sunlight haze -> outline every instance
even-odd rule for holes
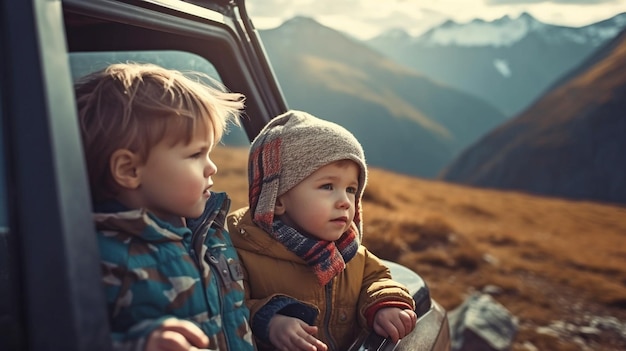
[[[328,0],[247,0],[247,7],[258,29],[267,29],[277,27],[283,22],[295,16],[312,17],[322,24],[349,34],[360,39],[369,39],[388,29],[401,28],[415,36],[449,19],[462,23],[478,18],[489,21],[508,15],[514,19],[524,12],[528,12],[539,20],[548,23],[575,27],[582,26],[606,19],[626,11],[626,0],[558,0],[552,1],[530,0],[397,0],[380,1],[368,0],[346,0],[342,1]]]

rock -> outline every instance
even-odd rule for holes
[[[518,319],[488,294],[474,293],[467,298],[460,306],[449,312],[448,316],[450,325],[453,351],[500,351],[509,350],[517,332],[518,324]]]
[[[502,293],[503,291],[504,290],[500,287],[493,285],[487,285],[483,287],[482,292],[486,294],[492,295],[498,295]]]

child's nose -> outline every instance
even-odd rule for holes
[[[209,177],[216,174],[217,172],[217,167],[216,165],[211,159],[207,158],[207,163],[205,166],[204,172],[204,176],[208,178]]]
[[[340,208],[350,208],[351,204],[349,196],[347,193],[341,193],[337,202],[337,206]]]

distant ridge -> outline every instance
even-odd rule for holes
[[[290,107],[306,111],[343,125],[354,133],[363,144],[368,161],[371,165],[406,174],[424,177],[434,177],[463,149],[491,129],[504,121],[504,116],[491,105],[480,99],[450,87],[434,82],[423,75],[396,63],[359,41],[320,24],[311,18],[295,17],[277,28],[260,32],[265,46]]]
[[[626,204],[626,31],[600,50],[579,69],[574,71],[521,115],[493,131],[460,155],[439,177],[444,180],[483,187],[521,190],[551,196]]]
[[[544,23],[525,13],[516,18],[505,17],[489,22],[477,20],[462,24],[450,21],[431,29],[418,37],[410,37],[382,35],[365,42],[370,46],[399,63],[411,68],[434,80],[484,99],[495,106],[509,117],[519,114],[535,100],[559,78],[579,65],[596,50],[619,33],[626,25],[626,13],[586,26],[575,28]]]

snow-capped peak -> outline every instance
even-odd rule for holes
[[[626,27],[626,13],[622,13],[603,21],[590,25],[581,28],[582,33],[596,44],[598,44],[616,36],[621,31]]]
[[[476,19],[468,23],[462,24],[450,21],[425,33],[419,40],[435,45],[481,46],[509,46],[525,37],[529,32],[537,30],[546,26],[527,13],[524,13],[515,19],[511,19],[508,15],[492,22]]]
[[[378,37],[382,40],[388,39],[393,40],[408,40],[412,37],[411,36],[405,29],[401,28],[394,28],[387,30],[379,35]]]

